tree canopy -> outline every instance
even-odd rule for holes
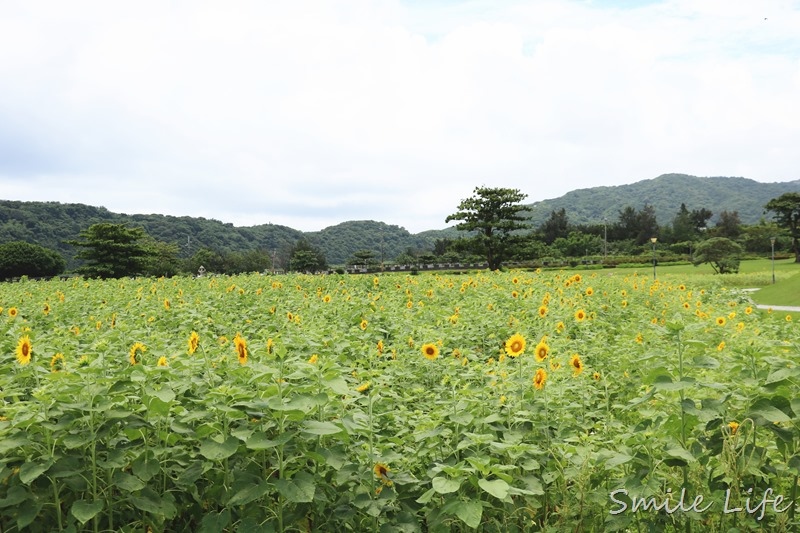
[[[463,221],[455,226],[457,230],[468,232],[475,232],[474,236],[465,238],[466,244],[472,251],[485,257],[491,270],[499,269],[511,251],[511,247],[516,240],[513,232],[530,227],[523,222],[527,219],[520,213],[529,211],[529,207],[519,204],[528,196],[517,189],[476,187],[472,197],[462,200],[456,213],[449,215],[444,222]]]
[[[77,269],[77,273],[90,277],[111,278],[116,278],[140,274],[144,271],[149,254],[142,241],[146,235],[143,229],[138,227],[129,227],[124,224],[96,223],[80,233],[83,240],[73,240],[68,243],[81,249],[75,256],[88,262]]]
[[[0,280],[4,279],[24,276],[39,277],[53,276],[62,273],[66,267],[66,261],[59,253],[41,246],[21,241],[14,241],[0,245]]]
[[[800,264],[800,246],[798,246],[798,240],[800,240],[800,193],[794,192],[789,192],[770,200],[765,206],[765,208],[775,213],[775,220],[778,225],[788,230],[792,240],[792,250],[795,255],[795,262]]]
[[[697,266],[704,263],[709,263],[716,273],[722,274],[738,272],[741,256],[743,249],[739,244],[725,237],[714,237],[701,242],[697,246],[693,260],[693,264]]]

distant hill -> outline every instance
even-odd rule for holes
[[[305,234],[308,240],[323,251],[330,264],[343,264],[358,250],[370,250],[374,252],[376,259],[390,261],[408,249],[426,251],[432,248],[433,240],[420,235],[415,236],[399,226],[372,221],[348,221],[329,227],[317,232],[309,232]]]
[[[0,200],[0,243],[18,240],[34,243],[57,250],[67,258],[70,268],[75,267],[74,248],[63,241],[78,239],[80,231],[97,222],[127,223],[141,227],[157,240],[179,244],[183,256],[187,257],[204,247],[226,252],[238,252],[256,249],[270,251],[285,250],[304,237],[324,252],[331,265],[343,264],[357,251],[365,249],[372,250],[378,258],[390,261],[406,250],[431,250],[436,239],[460,237],[455,228],[433,229],[413,235],[401,227],[374,221],[348,221],[314,232],[303,232],[284,226],[269,224],[245,227],[238,227],[212,219],[158,215],[129,215],[113,213],[102,207],[54,202],[28,202]],[[763,183],[740,177],[698,177],[679,174],[666,174],[653,179],[644,180],[628,185],[597,187],[572,191],[561,197],[531,204],[530,223],[536,228],[547,219],[553,210],[565,209],[571,224],[601,223],[605,218],[610,224],[618,219],[620,210],[627,206],[640,209],[646,204],[654,206],[659,225],[669,225],[683,202],[689,210],[704,208],[713,211],[712,225],[721,211],[738,212],[741,221],[746,224],[757,223],[764,214],[763,207],[769,200],[788,192],[800,192],[800,180],[781,183]]]
[[[298,230],[271,224],[249,227],[235,227],[231,224],[199,217],[178,217],[154,214],[148,215],[130,215],[113,213],[102,207],[95,207],[82,204],[64,204],[56,202],[27,202],[0,200],[0,243],[18,240],[34,243],[59,251],[67,259],[69,268],[76,266],[73,258],[76,251],[73,246],[64,243],[68,240],[79,239],[79,232],[93,224],[101,222],[126,223],[144,228],[146,232],[157,240],[178,244],[181,248],[181,255],[187,257],[205,247],[224,252],[242,251],[254,249],[271,250],[293,245],[304,234]]]
[[[763,206],[771,199],[788,192],[800,192],[800,180],[788,182],[764,183],[740,177],[698,177],[681,174],[665,174],[653,179],[643,180],[632,184],[616,186],[603,186],[572,191],[560,197],[529,204],[531,225],[538,226],[548,218],[553,210],[565,209],[570,223],[575,224],[601,223],[604,218],[610,223],[619,219],[619,212],[627,206],[641,209],[646,203],[654,207],[659,225],[670,224],[683,202],[689,210],[705,208],[715,213],[710,222],[715,223],[720,211],[737,212],[743,224],[756,224],[764,214]]]

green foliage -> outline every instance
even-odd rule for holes
[[[659,232],[655,210],[652,205],[646,204],[643,208],[638,210],[631,206],[627,206],[619,211],[618,221],[613,225],[610,232],[613,240],[631,240],[637,245],[641,245],[647,243],[653,236],[658,236]]]
[[[363,249],[355,252],[347,262],[347,265],[354,266],[366,266],[367,268],[375,266],[380,264],[373,251],[367,249]]]
[[[377,261],[391,261],[409,248],[417,250],[430,250],[434,242],[434,237],[424,237],[413,235],[401,227],[374,221],[348,221],[319,231],[306,233],[305,236],[311,244],[320,250],[329,264],[346,264],[355,253],[362,250],[368,250],[372,251]]]
[[[23,276],[36,277],[44,277],[57,275],[65,271],[66,265],[65,260],[59,253],[41,246],[20,241],[15,241],[0,245],[0,279],[19,277]]]
[[[162,276],[169,277],[177,275],[181,268],[181,262],[179,258],[179,254],[180,250],[177,244],[158,241],[148,236],[144,239],[143,246],[146,252],[142,271],[144,275],[158,277]]]
[[[569,222],[565,207],[559,210],[553,210],[547,220],[540,226],[538,231],[541,235],[544,242],[548,245],[552,244],[559,238],[567,238],[569,231]]]
[[[743,249],[739,244],[729,239],[722,237],[714,237],[698,243],[694,254],[693,263],[695,266],[706,263],[710,264],[716,273],[722,274],[738,272],[741,256]]]
[[[7,355],[0,383],[0,531],[22,531],[448,531],[788,531],[797,525],[795,501],[800,470],[800,371],[796,364],[795,324],[782,313],[761,313],[725,280],[706,275],[660,275],[653,283],[632,272],[516,272],[455,275],[305,276],[107,280],[26,282],[0,285],[0,302],[19,313],[2,313],[0,347]],[[518,333],[528,344],[517,357],[497,357],[504,344]],[[725,508],[756,506],[767,488],[785,504],[732,513]],[[11,355],[22,338],[32,340],[31,359],[23,365]],[[668,502],[674,512],[630,508],[632,500]],[[714,505],[702,513],[686,512],[698,495]],[[537,359],[536,342],[548,345],[545,360]],[[438,357],[428,359],[425,343],[437,346]],[[130,364],[130,349],[141,356]],[[250,355],[241,360],[242,342]]]
[[[111,278],[140,275],[145,269],[149,256],[148,250],[142,242],[146,234],[142,228],[136,227],[129,227],[124,224],[98,223],[81,232],[80,237],[84,240],[73,240],[68,243],[81,249],[75,256],[88,262],[75,271],[88,277]]]
[[[240,252],[228,252],[222,253],[209,249],[200,249],[191,258],[185,261],[184,268],[187,273],[197,274],[201,266],[207,273],[228,274],[236,274],[256,272],[262,272],[272,268],[272,262],[269,254],[262,250],[248,250]]]
[[[775,213],[775,219],[777,224],[787,230],[792,239],[792,250],[795,255],[795,261],[800,263],[800,192],[791,192],[783,194],[779,197],[771,199],[765,206],[765,208]]]
[[[755,224],[762,217],[764,204],[773,198],[787,192],[797,192],[800,188],[800,182],[763,183],[740,177],[699,177],[681,174],[665,174],[653,179],[642,180],[627,185],[594,187],[572,191],[558,198],[539,201],[531,206],[530,223],[537,227],[544,222],[553,210],[566,209],[571,222],[576,225],[615,219],[622,203],[638,209],[647,204],[652,205],[658,220],[670,221],[683,203],[688,207],[696,227],[705,227],[705,222],[711,218],[711,213],[719,213],[724,210],[737,211],[743,224]]]
[[[521,240],[513,233],[528,227],[522,214],[530,209],[520,203],[528,196],[516,189],[475,187],[472,197],[465,199],[459,204],[457,212],[448,216],[445,221],[463,221],[455,226],[461,232],[475,232],[475,235],[464,239],[473,252],[485,256],[490,270],[498,269],[513,252],[513,246]]]
[[[737,211],[730,212],[724,209],[720,214],[717,223],[714,228],[714,235],[720,237],[725,237],[731,239],[736,239],[742,234],[742,225]]]
[[[297,272],[315,272],[327,270],[327,262],[324,255],[321,250],[313,246],[305,239],[300,239],[293,248],[291,253],[289,265],[289,270]]]

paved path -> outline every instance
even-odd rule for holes
[[[758,304],[756,307],[759,309],[771,309],[774,311],[800,312],[800,307],[794,306],[774,306],[770,305]]]
[[[771,309],[775,311],[800,312],[800,307],[796,306],[778,306],[762,304],[758,304],[755,306],[759,309]],[[749,288],[747,289],[741,289],[746,293],[754,292],[760,289],[756,288]]]

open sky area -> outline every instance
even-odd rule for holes
[[[631,183],[673,172],[704,176],[740,176],[764,182],[800,179],[800,2],[791,0],[596,0],[448,0],[138,1],[134,2],[7,0],[0,2],[0,199],[72,202],[103,206],[114,212],[203,216],[240,226],[273,223],[311,232],[348,220],[378,220],[416,232],[446,227],[445,219],[477,185],[518,188],[533,202],[558,197],[574,189]]]

